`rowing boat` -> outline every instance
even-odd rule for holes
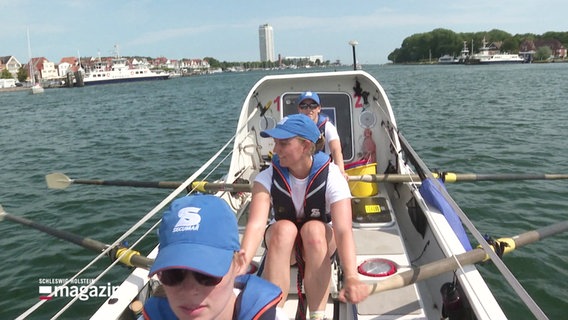
[[[377,80],[363,70],[350,71],[275,75],[265,76],[253,86],[244,100],[234,137],[223,146],[198,170],[184,182],[169,186],[176,189],[131,229],[139,227],[181,193],[198,191],[213,193],[227,202],[237,215],[242,234],[246,223],[251,196],[250,189],[255,176],[270,164],[274,144],[272,140],[260,138],[260,131],[274,127],[284,116],[298,112],[294,101],[305,89],[318,92],[325,113],[338,129],[352,193],[352,228],[355,239],[360,279],[369,284],[372,295],[358,306],[341,303],[336,298],[341,285],[341,269],[335,264],[330,283],[331,289],[326,311],[329,319],[507,319],[503,311],[474,263],[490,258],[515,289],[520,287],[501,261],[500,256],[514,247],[514,241],[485,241],[445,189],[442,182],[431,172],[399,130],[387,95]],[[126,260],[136,268],[91,317],[91,319],[131,319],[159,284],[157,279],[148,279],[148,265],[157,252],[157,246],[139,263],[133,262],[138,256],[125,250],[113,264]],[[296,312],[298,301],[296,282],[292,280],[288,299],[283,308],[292,320]],[[538,307],[520,288],[517,292],[537,318],[544,316]],[[256,253],[251,273],[257,272],[264,251],[261,247]],[[127,236],[128,231],[114,244],[97,248],[105,255]],[[228,162],[228,169],[221,174],[217,172],[224,162]],[[473,249],[471,242],[479,243],[481,248]],[[222,177],[207,183],[209,176]],[[389,176],[404,177],[404,179],[385,179]],[[296,279],[294,266],[291,279]]]
[[[273,140],[259,138],[259,131],[272,127],[284,116],[298,111],[295,102],[300,92],[308,89],[319,93],[323,111],[336,126],[341,140],[344,159],[348,166],[354,162],[360,165],[347,170],[352,175],[384,172],[409,175],[415,172],[405,160],[408,155],[416,156],[408,144],[403,144],[389,100],[381,85],[370,75],[362,71],[273,76],[266,77],[257,83],[248,94],[241,112],[229,170],[225,182],[251,181],[256,173],[267,165],[273,145]],[[446,257],[465,252],[464,246],[440,211],[427,204],[420,192],[420,179],[405,184],[352,182],[353,231],[356,242],[358,264],[380,258],[387,262],[375,265],[388,277],[395,270],[399,272]],[[505,316],[474,266],[464,266],[456,274],[452,272],[418,283],[374,295],[357,306],[339,305],[339,319],[418,319],[422,318],[440,319],[443,306],[441,290],[445,283],[453,283],[454,278],[460,279],[457,286],[478,314],[479,320]],[[295,313],[298,296],[291,294],[284,307],[291,318]],[[367,271],[359,276],[366,281],[375,282],[379,278]],[[334,311],[333,298],[329,298],[327,317],[332,318]],[[232,204],[236,199],[229,192],[220,195]],[[248,202],[245,196],[235,208],[237,212]],[[290,293],[295,293],[296,283],[291,283]],[[263,253],[257,252],[258,260]],[[368,155],[370,149],[375,153]]]

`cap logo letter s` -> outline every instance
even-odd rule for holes
[[[195,207],[185,207],[178,211],[178,216],[180,219],[174,227],[172,232],[178,232],[190,230],[198,230],[200,221],[201,221],[201,216],[197,213],[202,209]]]
[[[310,217],[320,217],[321,215],[320,210],[317,208],[312,208],[311,210]]]

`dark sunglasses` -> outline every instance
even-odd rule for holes
[[[169,286],[175,286],[181,284],[190,273],[199,285],[210,287],[218,284],[222,281],[223,277],[215,277],[185,269],[169,269],[158,273],[158,277],[162,284]]]
[[[312,109],[316,109],[319,105],[320,104],[313,102],[315,103],[303,103],[299,104],[299,108],[301,109],[305,109],[309,108]]]

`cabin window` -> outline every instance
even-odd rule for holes
[[[344,162],[347,163],[354,160],[352,125],[352,101],[351,97],[348,93],[340,92],[323,93],[317,92],[320,98],[322,107],[321,113],[326,115],[337,128],[341,143]],[[301,93],[298,92],[294,93],[284,93],[281,98],[282,112],[283,117],[292,114],[298,114],[297,99]]]

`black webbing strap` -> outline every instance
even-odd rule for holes
[[[295,241],[295,254],[296,262],[298,270],[297,275],[297,286],[298,302],[295,319],[298,320],[305,320],[307,311],[306,297],[302,290],[304,274],[305,262],[303,259],[303,246],[301,237],[299,233],[298,234]]]

